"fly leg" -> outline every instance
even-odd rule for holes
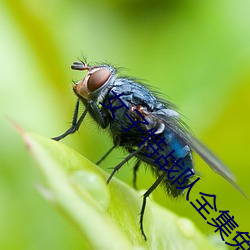
[[[146,206],[146,201],[147,197],[151,194],[162,181],[166,175],[167,173],[168,172],[164,172],[162,175],[161,174],[148,190],[144,193],[143,197],[143,201],[141,210],[140,215],[140,229],[142,234],[144,238],[144,240],[147,240],[147,238],[143,228],[143,219]]]
[[[140,166],[141,162],[142,161],[138,160],[137,161],[133,169],[133,186],[136,190],[137,189],[136,186],[137,172]]]
[[[95,164],[98,165],[111,153],[115,147],[114,145],[100,160]]]
[[[127,162],[139,152],[145,145],[141,145],[138,149],[133,151],[127,156],[126,157],[125,159],[114,168],[107,181],[107,185],[108,184],[116,172]]]
[[[62,139],[70,134],[71,134],[77,131],[79,128],[82,122],[88,111],[89,107],[88,105],[85,110],[80,117],[78,121],[77,122],[78,117],[79,107],[79,98],[76,103],[71,127],[64,133],[62,135],[52,138],[54,140],[58,141]]]
[[[92,100],[89,101],[89,106],[91,107],[89,111],[92,114],[94,114],[95,119],[100,126],[104,129],[106,128],[108,124],[106,116],[101,110],[96,103]]]

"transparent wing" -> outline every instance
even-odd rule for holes
[[[164,114],[163,116],[164,110],[163,112],[161,111],[159,115],[155,114],[151,114],[154,116],[154,119],[158,119],[158,121],[160,120],[165,126],[169,128],[183,141],[205,161],[214,171],[223,177],[248,199],[246,195],[242,190],[236,183],[236,178],[226,165],[209,149],[201,142],[190,133],[186,127],[182,123],[178,116],[174,116],[167,114],[170,112],[166,112],[165,116]]]

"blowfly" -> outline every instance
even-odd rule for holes
[[[122,162],[115,167],[107,181],[108,184],[115,173],[128,161],[132,158],[136,158],[136,162],[134,168],[134,187],[136,180],[136,173],[141,164],[143,163],[150,167],[156,178],[156,180],[143,196],[143,201],[140,216],[140,229],[145,240],[146,240],[146,235],[143,228],[143,217],[146,205],[146,199],[154,190],[159,184],[163,185],[169,195],[176,197],[184,193],[186,188],[191,188],[199,178],[197,178],[195,182],[193,176],[195,172],[192,156],[192,151],[196,152],[212,169],[223,177],[228,181],[237,189],[242,192],[236,183],[235,177],[222,161],[221,161],[203,144],[191,134],[182,120],[174,105],[168,101],[158,97],[154,91],[150,90],[148,86],[137,81],[132,78],[118,76],[118,70],[112,66],[107,64],[91,66],[84,62],[74,62],[71,68],[74,70],[82,70],[87,72],[86,76],[73,86],[73,90],[77,97],[75,109],[71,127],[63,134],[52,139],[58,141],[78,130],[87,113],[89,113],[96,123],[103,129],[108,129],[113,139],[113,146],[98,163],[100,163],[114,148],[119,147],[125,148],[128,154]],[[79,106],[81,102],[86,107],[83,113],[79,115]]]

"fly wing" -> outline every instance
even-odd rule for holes
[[[158,115],[156,114],[151,114],[156,117],[154,118],[160,120],[164,123],[164,125],[170,129],[183,141],[201,157],[214,171],[223,177],[248,199],[246,195],[236,183],[236,178],[226,165],[209,149],[201,142],[190,133],[187,128],[183,124],[178,116],[172,116],[168,110],[167,109],[165,113],[163,110]],[[166,114],[164,116],[163,113],[164,113]]]

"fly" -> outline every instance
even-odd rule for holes
[[[98,163],[98,164],[108,156],[115,147],[124,147],[129,153],[122,162],[115,167],[107,181],[108,184],[115,173],[128,161],[134,157],[137,159],[134,168],[134,175],[133,182],[135,187],[136,181],[136,173],[141,164],[144,163],[150,167],[157,179],[143,196],[143,201],[140,216],[140,229],[145,240],[146,240],[146,235],[143,228],[143,219],[147,198],[159,184],[163,185],[169,195],[176,197],[184,193],[184,189],[193,185],[193,176],[195,172],[192,156],[194,150],[212,169],[223,177],[244,195],[242,191],[236,183],[236,179],[232,173],[223,162],[216,157],[210,150],[190,133],[181,119],[180,114],[175,110],[175,106],[168,101],[161,99],[145,85],[127,77],[118,77],[116,69],[110,65],[107,64],[91,66],[84,62],[74,62],[71,67],[74,70],[80,70],[87,71],[87,75],[73,86],[73,90],[78,98],[76,104],[71,127],[63,134],[52,139],[58,141],[78,130],[88,112],[98,125],[103,129],[108,129],[112,136],[114,145],[104,156]],[[84,111],[79,117],[79,109],[80,101],[85,107]],[[183,173],[176,176],[178,169],[182,168]],[[178,182],[173,181],[173,177],[178,177]],[[178,165],[180,158],[182,161],[182,165]],[[172,160],[167,160],[169,156]]]

